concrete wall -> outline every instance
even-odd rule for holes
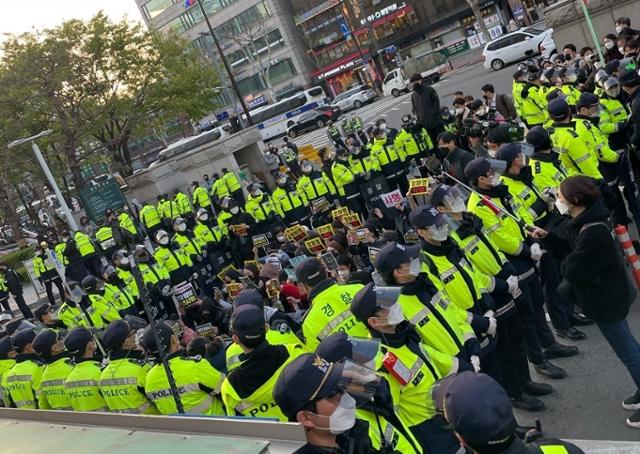
[[[594,46],[593,41],[582,12],[580,2],[573,0],[568,0],[554,4],[544,10],[545,22],[549,28],[554,28],[554,36],[559,53],[565,44],[572,43],[579,49],[584,46]],[[625,16],[631,19],[633,28],[640,26],[640,0],[589,0],[587,6],[600,43],[605,34],[615,33],[615,21],[618,17]]]
[[[140,201],[155,201],[157,195],[174,191],[181,190],[186,192],[192,181],[201,181],[204,174],[220,173],[223,168],[232,169],[237,172],[243,168],[267,181],[268,185],[273,186],[273,181],[265,164],[261,150],[265,148],[257,128],[253,127],[201,146],[184,154],[178,156],[144,171],[131,176],[126,179],[128,187],[126,192],[128,197],[134,197]]]

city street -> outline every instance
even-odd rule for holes
[[[625,420],[631,413],[622,409],[621,402],[635,391],[631,380],[626,370],[616,357],[595,326],[588,326],[583,329],[588,336],[586,340],[574,343],[558,338],[561,343],[577,345],[582,352],[574,358],[553,360],[556,364],[566,369],[568,377],[557,382],[540,377],[532,368],[532,377],[536,380],[553,384],[554,394],[540,398],[546,403],[546,409],[539,413],[516,412],[520,424],[533,424],[536,418],[540,419],[546,435],[572,439],[640,441],[640,431],[627,427]],[[439,93],[442,105],[451,106],[453,92],[458,90],[480,97],[480,88],[486,83],[492,83],[498,93],[511,93],[511,81],[516,64],[497,72],[485,69],[480,63],[449,75],[433,86]],[[358,113],[367,125],[379,118],[385,118],[390,126],[399,127],[402,115],[411,111],[410,93],[397,98],[380,98],[371,105],[361,108]],[[325,128],[299,137],[294,141],[299,145],[310,143],[317,148],[330,145]],[[640,333],[640,306],[637,302],[632,308],[629,320],[633,333]]]

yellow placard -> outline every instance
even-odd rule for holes
[[[323,252],[326,249],[324,243],[323,243],[321,238],[317,237],[316,238],[312,238],[305,241],[304,243],[306,247],[310,252],[315,253]]]
[[[241,283],[228,283],[226,287],[228,293],[230,298],[233,298],[242,290],[243,286]]]
[[[224,268],[216,275],[217,277],[220,281],[224,281],[224,277],[227,272],[231,270],[235,269],[233,265],[229,265]]]
[[[303,229],[301,225],[297,224],[285,230],[285,235],[289,242],[295,242],[303,240],[308,236],[307,232]]]
[[[248,230],[247,229],[245,225],[230,225],[229,228],[233,233],[234,234],[238,236],[242,236],[246,235]]]
[[[331,215],[334,220],[335,220],[341,217],[341,216],[348,215],[350,212],[348,207],[341,207],[334,210],[332,210]]]
[[[244,263],[245,269],[247,266],[248,265],[254,265],[259,269],[261,268],[261,264],[258,262],[254,260],[245,260]]]
[[[427,194],[431,191],[429,190],[430,184],[429,178],[419,178],[415,179],[409,180],[409,193],[412,195],[420,195]]]
[[[353,214],[349,214],[342,217],[342,222],[350,228],[356,229],[362,226],[362,223],[358,214],[356,213],[351,213]]]
[[[334,232],[333,228],[331,224],[326,224],[321,226],[320,226],[316,229],[319,234],[326,240],[328,240],[332,238],[334,234]]]

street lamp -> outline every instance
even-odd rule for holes
[[[64,198],[61,193],[59,188],[35,140],[49,135],[54,132],[51,130],[45,130],[36,135],[29,137],[15,140],[7,145],[8,150],[27,142],[30,142],[35,155],[45,175],[57,198],[64,213],[68,223],[72,230],[79,230],[78,226]]]
[[[245,116],[249,125],[254,125],[248,109],[241,94],[237,83],[226,58],[216,36],[205,10],[201,0],[195,0],[199,6],[208,28],[211,36],[224,66],[234,91],[240,103]]]

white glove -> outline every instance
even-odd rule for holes
[[[199,276],[197,272],[195,272],[192,274],[192,278],[195,280],[197,280]]]
[[[534,261],[538,262],[541,258],[544,252],[541,248],[540,244],[536,243],[534,243],[530,248],[531,257]]]
[[[167,285],[162,288],[161,292],[163,296],[168,296],[170,294],[171,290],[170,286]]]
[[[471,355],[470,361],[473,367],[474,371],[474,372],[479,373],[481,369],[480,364],[480,359],[477,355],[473,355],[472,357]]]
[[[514,298],[518,297],[516,295],[520,293],[518,276],[513,276],[508,277],[506,281],[508,285],[508,291]]]
[[[493,313],[489,316],[485,315],[489,320],[489,326],[487,330],[487,334],[491,337],[495,337],[497,328],[497,320],[493,317]],[[488,311],[491,312],[493,311]]]

